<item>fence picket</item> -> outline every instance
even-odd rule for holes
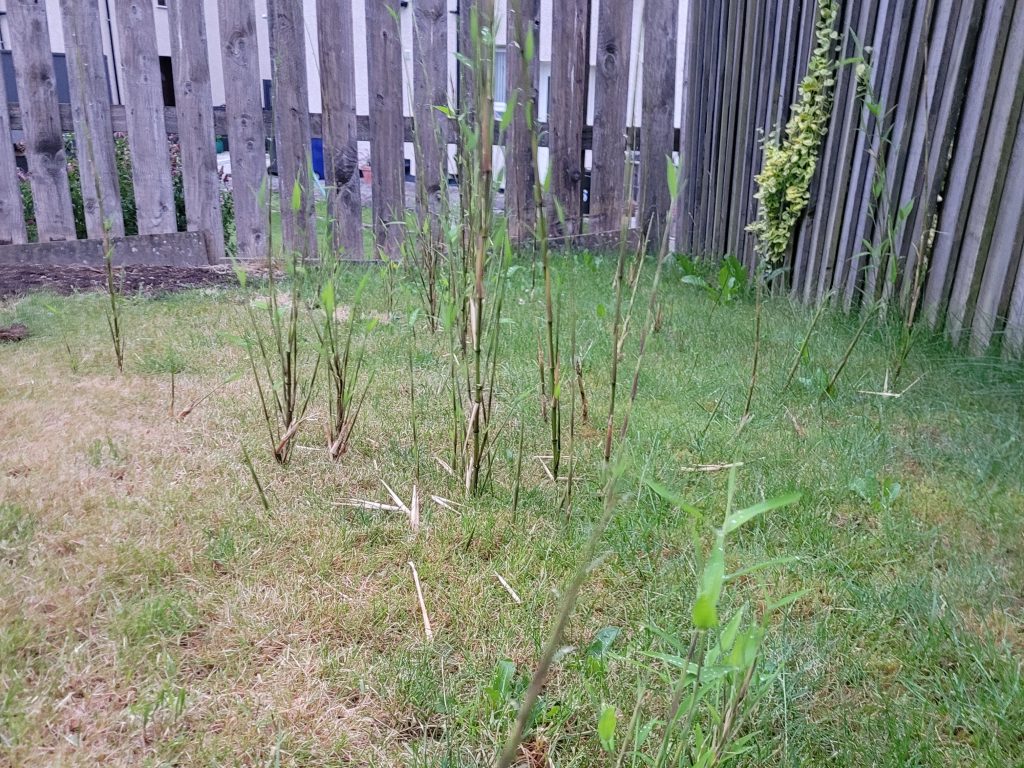
[[[76,238],[63,136],[60,130],[60,119],[48,25],[45,5],[31,0],[10,0],[7,7],[10,18],[11,43],[17,87],[25,128],[25,145],[39,241],[72,240]]]
[[[128,137],[132,160],[132,175],[139,234],[164,234],[177,231],[176,213],[172,187],[168,141],[164,123],[164,112],[153,9],[150,3],[127,0],[115,0],[114,4],[120,43],[123,77],[123,86]]]
[[[989,108],[997,85],[999,68],[1005,49],[1014,3],[1009,0],[990,0],[983,14],[977,49],[973,57],[971,72],[958,123],[956,147],[948,172],[948,182],[945,186],[944,199],[936,226],[935,242],[930,254],[930,264],[922,304],[924,320],[931,329],[937,327],[949,296],[956,271],[957,251],[961,243],[979,170],[983,142],[991,112]]]
[[[592,233],[606,234],[611,242],[618,237],[623,215],[626,211],[626,136],[630,70],[633,0],[620,0],[616,2],[601,2],[598,7],[597,34],[597,58],[595,77],[592,161],[590,195],[590,229]]]
[[[560,53],[553,57],[549,90],[549,103],[551,196],[559,205],[552,208],[552,232],[570,240],[581,233],[582,216],[581,203],[584,172],[583,128],[586,121],[588,78],[590,1],[586,0],[562,0],[553,7],[552,36],[558,43]],[[560,221],[556,212],[559,207],[564,221]]]
[[[539,50],[539,22],[540,0],[510,0],[508,10],[508,32],[507,84],[508,102],[506,108],[515,110],[506,140],[505,155],[505,197],[510,237],[518,243],[533,235],[536,217],[534,190],[537,171],[533,155],[531,132],[538,124]]]
[[[448,158],[445,115],[438,109],[449,107],[447,80],[448,53],[447,20],[447,0],[420,0],[413,9],[414,17],[413,42],[414,49],[413,66],[414,115],[416,130],[415,154],[418,210],[421,221],[429,217],[436,219],[441,195],[447,195]]]
[[[322,131],[324,166],[328,213],[331,229],[331,241],[335,252],[351,259],[363,259],[364,252],[357,130],[353,16],[351,0],[317,0],[317,26],[321,92],[323,106]]]
[[[226,114],[226,130],[229,142],[237,256],[241,259],[256,259],[266,255],[268,214],[265,206],[260,205],[261,198],[268,198],[265,136],[259,80],[258,46],[254,0],[219,0],[220,39],[225,88]]]
[[[0,75],[0,245],[24,244],[28,242],[26,225],[12,139],[5,79]]]
[[[371,131],[372,135],[371,152],[373,207],[373,220],[376,244],[382,255],[389,259],[396,259],[399,255],[404,229],[404,159],[402,103],[402,57],[400,27],[398,18],[399,0],[379,0],[367,4],[368,47]]]
[[[80,172],[83,209],[88,238],[100,239],[108,226],[110,236],[119,237],[124,235],[123,213],[117,174],[110,113],[110,94],[105,67],[98,9],[95,2],[90,0],[61,0],[61,8],[77,155]]]
[[[1024,234],[1024,120],[1018,112],[1014,141],[1008,163],[1009,168],[1003,193],[998,203],[990,247],[982,268],[982,275],[972,321],[969,349],[972,354],[979,355],[985,353],[997,328],[999,315],[1005,310],[1009,297],[1016,260],[1020,259]]]
[[[1024,62],[1024,7],[1018,4],[1015,9],[1005,49],[996,92],[1001,95],[993,104],[985,138],[977,179],[959,252],[959,258],[947,312],[947,331],[955,344],[959,342],[964,328],[970,324],[973,300],[977,292],[979,275],[979,264],[983,264],[983,254],[988,254],[993,229],[994,205],[998,200],[1007,170],[1007,161],[1011,143],[1006,139],[1013,136],[1014,121],[1019,119],[1022,98],[1024,98],[1024,79],[1021,75]]]
[[[308,112],[308,87],[305,56],[306,42],[302,0],[268,0],[268,18],[270,29],[270,50],[274,87],[272,92],[275,133],[275,153],[278,175],[282,245],[286,253],[311,257],[317,253],[314,195],[314,182],[311,169],[311,136]]]
[[[674,0],[645,0],[643,15],[644,43],[641,149],[640,231],[649,236],[649,244],[655,251],[659,247],[671,201],[671,195],[667,181],[667,159],[672,157],[674,150],[674,118],[678,15],[678,3]]]
[[[204,13],[193,8],[181,8],[182,0],[171,0],[168,7],[176,107],[179,117],[183,191],[185,200],[187,230],[202,233],[210,263],[221,263],[226,256],[220,199],[220,190],[215,143],[207,33]]]

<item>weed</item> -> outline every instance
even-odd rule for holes
[[[849,489],[870,506],[876,513],[890,511],[896,500],[900,497],[902,490],[901,483],[889,476],[878,477],[874,472],[870,472],[865,475],[856,477],[850,482]]]

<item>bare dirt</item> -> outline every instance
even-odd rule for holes
[[[41,265],[0,265],[0,300],[30,293],[44,291],[65,295],[79,292],[105,289],[107,276],[104,269],[80,265],[67,266]],[[230,285],[236,281],[230,267],[216,267],[126,266],[116,269],[115,278],[120,291],[127,294],[158,294],[211,286]]]

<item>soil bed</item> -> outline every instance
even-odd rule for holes
[[[46,291],[63,295],[106,288],[106,276],[103,268],[80,265],[66,266],[40,265],[0,265],[0,300],[37,291]],[[178,291],[207,286],[230,285],[236,281],[230,267],[129,266],[117,269],[116,273],[120,291],[131,294],[140,293],[150,295]]]

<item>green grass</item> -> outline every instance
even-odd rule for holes
[[[580,486],[568,521],[535,455],[549,453],[551,434],[539,418],[535,332],[545,311],[528,266],[511,277],[496,419],[526,423],[524,486],[518,515],[510,510],[518,428],[502,433],[493,493],[469,502],[432,456],[447,458],[447,341],[419,326],[414,359],[423,472],[419,491],[464,503],[457,513],[427,501],[421,533],[413,536],[403,516],[342,506],[349,497],[388,502],[381,478],[409,501],[414,473],[407,375],[408,316],[418,302],[404,287],[395,298],[396,316],[369,336],[367,361],[377,376],[350,453],[334,464],[322,444],[323,402],[303,430],[290,466],[279,468],[269,454],[243,350],[234,341],[245,325],[241,292],[215,289],[123,303],[127,375],[116,376],[101,294],[61,298],[34,296],[0,305],[0,323],[23,321],[34,335],[0,351],[0,732],[10,764],[227,765],[479,765],[497,753],[558,607],[558,595],[600,510],[599,464],[607,395],[612,261],[579,255],[558,260],[561,286],[575,295],[592,423],[577,431]],[[717,308],[673,268],[665,276],[663,325],[650,341],[630,436],[627,493],[600,547],[605,554],[586,583],[528,743],[558,766],[606,765],[595,730],[601,705],[614,704],[624,722],[632,711],[641,649],[648,647],[647,622],[687,638],[696,567],[692,537],[720,523],[727,473],[687,471],[697,465],[742,461],[737,502],[743,506],[796,488],[804,500],[755,522],[730,539],[728,569],[794,554],[799,560],[731,583],[724,611],[746,602],[754,612],[796,588],[810,591],[772,624],[764,668],[780,673],[752,724],[759,732],[743,765],[1024,765],[1024,484],[1024,376],[1019,366],[959,356],[937,338],[921,336],[896,389],[917,383],[900,399],[858,393],[881,388],[899,329],[873,328],[858,346],[831,399],[797,381],[783,397],[779,393],[811,315],[780,299],[766,302],[762,370],[751,423],[738,430],[748,381],[753,309],[746,300]],[[834,370],[857,326],[854,320],[825,315],[798,377]],[[639,482],[656,478],[706,513],[702,521],[671,508]],[[182,422],[169,417],[170,373],[175,372],[177,409],[228,381]],[[409,567],[416,563],[436,639],[426,643]],[[608,625],[622,630],[608,654],[596,657],[585,650]],[[246,446],[273,509],[265,513],[241,455]],[[384,310],[384,289],[375,274],[365,309]],[[660,713],[668,694],[655,686],[643,709]],[[516,606],[496,579],[497,571],[524,601]],[[494,673],[504,658],[516,665],[507,678]],[[636,328],[626,348],[628,374],[635,354]],[[76,356],[74,372],[61,335]]]

